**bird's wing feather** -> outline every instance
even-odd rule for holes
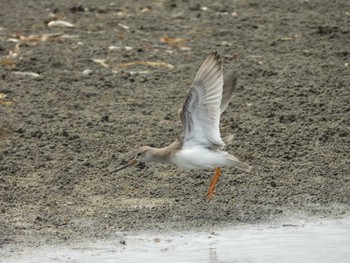
[[[225,77],[223,87],[223,92],[222,99],[220,107],[221,114],[225,111],[230,101],[237,84],[237,77],[235,73],[233,72],[232,72]]]
[[[197,73],[182,109],[179,111],[183,125],[184,133],[182,138],[184,145],[200,144],[205,147],[220,146],[224,146],[224,143],[221,138],[219,129],[220,119],[220,107],[222,98],[223,86],[223,81],[222,64],[220,56],[215,52],[208,57],[203,63]]]

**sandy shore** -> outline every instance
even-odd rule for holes
[[[244,223],[267,222],[293,214],[327,217],[342,216],[349,212],[350,192],[349,170],[350,142],[350,55],[349,1],[242,1],[198,1],[118,1],[66,1],[47,1],[3,1],[0,11],[0,94],[6,94],[7,105],[0,105],[0,244],[23,242],[30,244],[63,242],[83,238],[110,238],[117,232],[141,230],[170,230],[207,229]],[[204,196],[214,171],[188,171],[169,165],[155,165],[131,168],[118,173],[112,173],[122,162],[131,157],[140,145],[149,144],[159,147],[173,141],[182,130],[177,112],[201,63],[212,50],[216,50],[224,57],[224,71],[237,71],[239,82],[234,97],[223,117],[221,125],[222,134],[235,133],[234,144],[227,147],[228,151],[254,167],[251,174],[224,168],[214,201],[208,203]]]

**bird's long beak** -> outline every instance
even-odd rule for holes
[[[129,161],[128,162],[128,163],[117,168],[114,172],[116,172],[124,169],[130,166],[134,165],[138,162],[137,159],[133,159]]]

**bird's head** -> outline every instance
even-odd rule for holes
[[[126,168],[130,166],[137,165],[135,164],[140,163],[149,162],[153,160],[153,156],[152,152],[153,148],[149,146],[141,146],[136,152],[136,153],[135,157],[127,162],[127,164],[121,166],[114,171],[118,171]]]
[[[152,151],[153,148],[149,146],[142,146],[137,150],[136,155],[134,159],[135,160],[137,160],[137,162],[148,162],[153,160],[153,156]]]

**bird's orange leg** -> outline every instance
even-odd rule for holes
[[[208,189],[207,195],[207,199],[210,200],[213,198],[216,185],[216,184],[218,180],[221,175],[221,169],[222,168],[219,167],[215,168],[215,173],[211,181],[210,185]]]

